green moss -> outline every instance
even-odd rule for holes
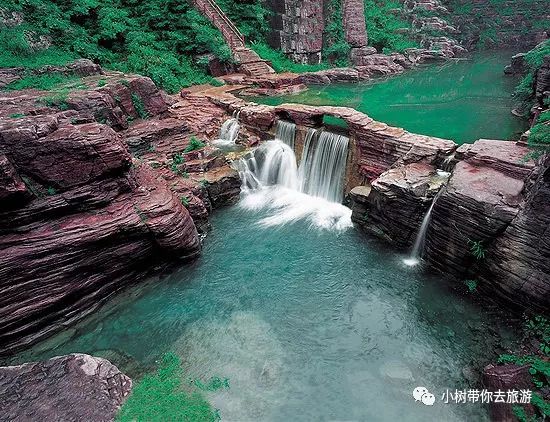
[[[11,118],[21,118],[25,116],[25,114],[21,113],[15,113],[8,116]]]
[[[167,354],[163,358],[156,374],[146,376],[135,385],[130,396],[121,409],[116,420],[120,422],[140,421],[155,422],[174,421],[211,422],[221,420],[219,415],[199,392],[190,388],[184,389],[182,384],[183,374],[179,358],[173,354]]]

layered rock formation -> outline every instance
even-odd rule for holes
[[[0,353],[9,353],[47,336],[93,311],[114,293],[141,278],[158,261],[195,258],[200,251],[200,242],[193,219],[202,231],[208,228],[207,218],[213,207],[235,202],[240,193],[240,179],[214,149],[186,150],[191,141],[194,127],[211,125],[195,107],[184,101],[175,109],[168,108],[178,100],[168,98],[147,78],[111,73],[86,78],[78,82],[79,89],[52,93],[29,90],[0,93],[0,307]],[[226,117],[221,110],[214,118],[220,123]]]
[[[114,420],[118,411],[131,390],[132,381],[107,360],[83,354],[73,354],[50,359],[44,362],[29,363],[18,366],[0,367],[0,393],[1,411],[0,420],[5,421],[71,421],[106,422]]]
[[[510,301],[532,310],[547,311],[550,307],[550,164],[550,155],[545,159],[532,175],[528,182],[523,201],[520,205],[517,213],[504,232],[487,251],[487,256],[482,269],[481,277],[482,283],[488,291],[496,290]]]

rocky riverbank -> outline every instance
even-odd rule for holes
[[[43,362],[29,363],[17,366],[0,367],[0,397],[2,403],[1,421],[43,420],[106,422],[114,420],[118,411],[132,389],[132,380],[121,372],[107,360],[83,354],[73,354],[53,358]]]
[[[126,285],[138,281],[155,265],[174,259],[194,259],[200,252],[199,232],[208,229],[208,216],[212,208],[235,202],[240,192],[239,176],[214,149],[206,147],[196,136],[204,138],[212,134],[226,117],[223,112],[201,114],[200,105],[167,97],[146,77],[104,71],[90,62],[81,61],[66,69],[57,69],[60,73],[89,74],[53,91],[24,90],[0,92],[0,248],[3,252],[0,257],[0,353],[9,353],[33,343],[73,323],[98,308],[106,300]],[[5,70],[3,74],[17,74],[16,70]]]

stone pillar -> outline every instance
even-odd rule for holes
[[[363,57],[376,53],[376,49],[368,46],[368,37],[365,18],[364,4],[363,0],[342,0],[342,12],[345,35],[346,40],[351,47],[350,56],[351,62],[355,65],[363,65]]]
[[[323,10],[323,0],[268,0],[268,4],[274,13],[271,19],[272,32],[269,41],[270,45],[274,48],[281,50],[296,62],[306,64],[315,64],[320,63],[322,46],[324,25]]]

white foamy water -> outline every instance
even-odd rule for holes
[[[295,125],[288,122],[278,122],[276,139],[265,143],[237,163],[243,182],[243,198],[240,206],[252,210],[270,210],[272,214],[260,220],[259,224],[266,227],[276,226],[302,220],[309,220],[311,226],[326,229],[343,230],[351,227],[351,210],[341,204],[347,153],[348,138],[327,132],[321,132],[319,136],[317,131],[311,129],[307,137],[302,161],[298,169],[294,151]]]

